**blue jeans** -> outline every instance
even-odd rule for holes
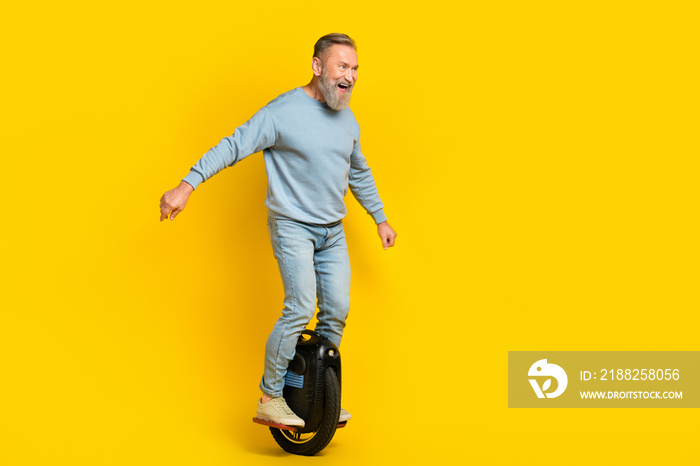
[[[283,283],[285,296],[282,314],[275,324],[266,345],[264,374],[260,386],[262,392],[271,397],[282,396],[285,376],[289,362],[293,358],[298,337],[313,317],[317,304],[319,308],[315,330],[339,346],[349,309],[350,289],[350,268],[348,252],[342,222],[325,226],[305,224],[291,220],[268,217],[268,228],[274,255],[277,260]]]

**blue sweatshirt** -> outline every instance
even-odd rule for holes
[[[232,166],[246,157],[262,150],[268,179],[266,206],[270,215],[275,218],[286,218],[306,223],[324,225],[338,222],[347,214],[343,199],[349,187],[355,197],[377,224],[386,220],[374,180],[360,147],[360,128],[350,108],[339,111],[332,110],[325,104],[310,97],[300,86],[279,96],[257,112],[251,119],[236,129],[232,136],[224,138],[195,164],[184,180],[195,188],[200,184],[225,168]]]

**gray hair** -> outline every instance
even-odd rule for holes
[[[348,45],[357,51],[357,47],[354,40],[348,36],[344,34],[338,33],[332,33],[324,36],[319,39],[316,43],[314,47],[314,53],[313,57],[317,57],[321,60],[321,56],[324,52],[335,44]]]

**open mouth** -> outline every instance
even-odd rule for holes
[[[339,85],[338,83],[338,88],[342,90],[346,90],[351,86],[347,84],[340,83]]]

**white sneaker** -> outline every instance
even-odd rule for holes
[[[347,411],[346,410],[341,408],[340,412],[339,421],[337,422],[345,422],[352,418],[351,414]]]
[[[283,397],[276,397],[264,403],[259,399],[256,416],[260,419],[284,425],[303,427],[305,424],[304,420],[297,416],[289,407]]]

